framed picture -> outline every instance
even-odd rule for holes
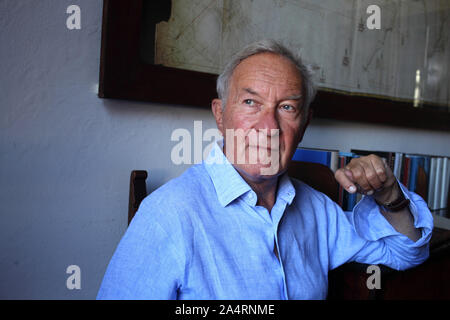
[[[215,83],[217,75],[234,52],[246,44],[264,37],[277,39],[298,51],[313,68],[319,89],[313,104],[315,117],[439,130],[450,130],[450,35],[450,6],[441,1],[430,0],[427,11],[417,3],[407,5],[401,0],[386,3],[381,1],[279,0],[250,1],[210,0],[183,1],[179,0],[104,0],[100,70],[99,96],[103,98],[135,100],[209,108],[211,100],[216,97]]]

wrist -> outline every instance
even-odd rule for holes
[[[408,206],[410,202],[410,200],[405,197],[400,187],[399,186],[397,181],[396,181],[391,191],[388,195],[384,197],[384,199],[379,197],[375,199],[376,203],[380,206],[384,208],[385,211],[392,212],[396,212],[402,210]]]
[[[380,191],[375,193],[373,196],[376,202],[381,205],[389,204],[394,202],[398,199],[403,196],[403,192],[402,192],[397,180],[395,180],[390,187],[386,187],[381,190]]]

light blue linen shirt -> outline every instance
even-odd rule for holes
[[[405,196],[411,200],[410,209],[413,215],[416,228],[421,228],[422,236],[416,243],[395,230],[382,215],[373,199],[367,196],[360,201],[352,212],[345,212],[325,195],[303,183],[284,174],[280,178],[275,204],[270,213],[263,207],[256,205],[257,197],[255,193],[228,161],[219,146],[215,144],[207,160],[191,167],[181,176],[170,181],[145,198],[112,257],[98,294],[97,299],[324,299],[327,295],[328,271],[350,261],[372,264],[383,264],[399,270],[421,264],[428,256],[428,245],[433,226],[433,220],[425,202],[418,196],[402,187]],[[276,245],[280,259],[273,253]]]

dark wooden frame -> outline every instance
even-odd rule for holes
[[[148,64],[141,61],[139,53],[143,0],[104,0],[100,68],[99,97],[106,98],[134,100],[209,108],[211,100],[216,97],[215,85],[216,75]],[[437,130],[450,130],[450,112],[427,108],[413,108],[412,103],[319,90],[313,105],[315,117],[349,121]]]

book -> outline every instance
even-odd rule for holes
[[[410,175],[409,177],[410,171],[410,163],[411,159],[405,156],[403,158],[401,173],[401,177],[400,181],[404,186],[408,187],[409,185]]]
[[[443,158],[442,171],[441,194],[440,195],[440,209],[444,209],[447,208],[448,200],[449,189],[450,171],[450,159],[446,157]]]
[[[336,150],[316,149],[299,147],[301,148],[297,148],[293,156],[292,160],[295,161],[318,163],[325,165],[328,167],[334,172],[338,169],[338,151]]]
[[[395,155],[394,166],[393,173],[395,177],[399,180],[400,180],[401,176],[402,163],[403,157],[403,153],[399,152],[396,152]]]
[[[431,160],[431,156],[425,156],[424,159],[424,167],[425,175],[427,180],[426,181],[425,194],[423,195],[421,195],[424,200],[428,199],[427,198],[429,188],[430,180],[430,170]]]
[[[440,207],[441,203],[440,198],[442,190],[443,170],[443,157],[437,157],[436,171],[436,175],[434,187],[433,203],[432,210],[436,210],[441,209]]]
[[[409,178],[408,181],[408,185],[405,185],[408,189],[409,190],[417,193],[417,181],[419,178],[420,169],[422,169],[426,176],[426,172],[429,171],[429,167],[427,170],[425,167],[426,161],[424,160],[428,157],[425,156],[408,154],[404,156],[409,159],[411,159],[409,161],[410,165],[408,174]]]
[[[342,186],[339,186],[338,199],[338,203],[341,208],[344,208],[344,205],[345,191]],[[342,168],[345,167],[346,163],[346,157],[340,153],[339,152],[338,159],[339,157],[338,168]]]
[[[435,189],[436,173],[437,157],[432,157],[430,161],[429,184],[428,182],[428,192],[427,203],[430,210],[434,209],[434,199]]]
[[[335,173],[339,167],[339,152],[337,151],[333,151],[331,154],[330,165],[330,169]]]

